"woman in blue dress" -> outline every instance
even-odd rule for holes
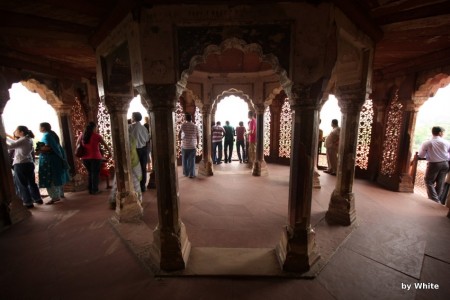
[[[70,180],[68,170],[66,157],[64,149],[60,146],[59,138],[54,131],[51,130],[51,125],[45,122],[40,124],[40,130],[43,134],[41,141],[38,145],[37,150],[39,154],[39,187],[46,188],[51,200],[45,204],[52,204],[60,200],[61,197],[64,197],[63,185]]]

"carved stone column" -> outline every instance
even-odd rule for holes
[[[315,233],[311,226],[311,209],[313,182],[314,162],[314,157],[317,152],[318,127],[319,123],[318,98],[311,94],[310,88],[299,85],[295,85],[292,92],[287,90],[293,112],[291,157],[289,191],[288,216],[288,224],[282,234],[281,240],[277,246],[276,250],[278,259],[285,271],[300,272],[308,271],[311,267],[320,257],[316,249],[315,238]]]
[[[264,176],[268,175],[267,165],[264,159],[264,116],[265,108],[264,104],[255,104],[256,116],[257,125],[256,142],[256,150],[255,161],[253,164],[252,176]]]
[[[152,122],[154,161],[154,166],[157,190],[158,224],[154,232],[154,239],[153,246],[159,257],[159,265],[162,270],[171,271],[185,269],[188,260],[191,246],[186,233],[185,227],[180,218],[179,198],[177,168],[176,163],[174,113],[176,102],[176,85],[146,85],[146,91],[150,100],[149,105],[151,114]]]
[[[81,186],[76,186],[80,184],[84,184],[84,182],[82,181],[75,182],[74,180],[76,173],[75,158],[73,149],[76,147],[72,143],[75,139],[71,119],[71,106],[67,105],[62,105],[55,108],[58,116],[61,134],[62,145],[66,153],[67,160],[69,164],[70,168],[71,180],[70,184],[66,184],[65,189],[72,191],[77,191],[82,189]]]
[[[114,148],[115,172],[117,188],[116,201],[116,211],[117,219],[121,222],[141,222],[143,215],[143,209],[137,194],[134,189],[131,170],[130,148],[130,144],[128,131],[127,114],[129,103],[131,99],[129,95],[115,95],[111,94],[105,96],[105,104],[110,114],[113,144]]]
[[[403,115],[403,121],[402,132],[400,136],[399,147],[399,154],[398,154],[400,174],[398,192],[407,192],[414,193],[414,180],[410,173],[410,162],[414,155],[412,152],[413,145],[413,141],[414,133],[419,106],[411,101],[405,105]]]
[[[341,131],[340,136],[336,186],[331,197],[328,210],[326,214],[326,219],[328,223],[336,223],[342,225],[350,225],[356,220],[355,203],[355,198],[352,190],[355,171],[356,148],[357,144],[360,112],[365,100],[365,93],[362,89],[342,87],[338,89],[338,102],[343,114],[342,119]]]
[[[213,172],[211,154],[212,145],[211,136],[211,104],[204,104],[202,108],[203,128],[203,132],[202,141],[203,145],[202,160],[199,167],[199,174],[206,176],[212,176]]]
[[[12,173],[11,166],[6,143],[6,134],[2,116],[4,109],[9,98],[9,94],[8,90],[0,90],[0,179],[0,231],[1,231],[13,223],[16,223],[30,216],[31,214],[23,205],[21,200],[16,196]]]

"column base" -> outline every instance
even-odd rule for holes
[[[135,192],[127,192],[123,193],[117,193],[116,196],[116,213],[118,222],[134,223],[141,222],[143,217],[143,209],[139,200],[138,194]],[[120,205],[117,204],[120,203]]]
[[[202,160],[201,162],[200,160],[198,172],[200,175],[207,176],[212,176],[214,175],[212,167],[212,161],[208,160],[209,161]]]
[[[252,175],[255,176],[266,176],[268,175],[268,171],[267,164],[264,160],[260,161],[255,161],[254,165],[253,163]]]
[[[75,174],[71,179],[71,180],[64,185],[64,191],[69,192],[76,192],[83,191],[87,189],[87,175],[79,174]]]
[[[346,195],[340,195],[334,191],[331,197],[329,207],[325,217],[328,224],[337,224],[345,226],[348,226],[355,222],[356,218],[356,213],[354,205],[355,201],[354,194],[350,193]]]
[[[315,238],[315,233],[310,226],[308,229],[295,229],[293,230],[286,227],[282,234],[281,239],[276,248],[276,254],[283,271],[302,273],[309,271],[314,264],[320,260],[320,256],[316,249]]]
[[[155,176],[155,172],[152,170],[149,175],[149,181],[147,185],[147,189],[156,189],[156,183]]]
[[[12,224],[14,224],[18,223],[31,216],[31,212],[22,204],[22,200],[14,196],[9,206],[9,217]]]
[[[314,169],[313,178],[313,188],[321,189],[319,188],[321,188],[320,178],[319,180],[320,174],[315,170]]]
[[[399,180],[399,192],[405,192],[412,193],[414,192],[414,188],[413,179],[409,174],[401,174]]]
[[[180,228],[179,232],[174,232],[170,230],[163,230],[158,226],[153,232],[154,239],[152,247],[161,270],[168,271],[173,271],[182,270],[186,268],[191,248],[191,243],[189,242],[185,227],[185,226],[180,220],[179,224]]]

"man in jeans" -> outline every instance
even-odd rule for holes
[[[239,161],[241,163],[246,160],[246,154],[245,137],[246,129],[242,121],[240,121],[238,127],[236,127],[236,144]],[[241,152],[240,150],[242,146],[242,155],[241,157]]]
[[[249,121],[248,124],[248,146],[249,144],[248,151],[248,165],[251,169],[256,159],[256,129],[257,131],[256,124],[256,120],[253,111],[249,111],[248,114]]]
[[[419,157],[426,158],[428,162],[424,180],[426,185],[428,198],[436,202],[440,203],[440,197],[443,191],[445,177],[449,170],[450,148],[450,142],[442,138],[444,131],[442,127],[437,126],[432,128],[432,138],[422,144],[421,148],[418,154]],[[445,201],[441,204],[445,204]]]
[[[230,126],[230,125],[229,121],[226,121],[226,125],[224,126],[225,134],[225,139],[224,144],[225,150],[224,148],[225,158],[225,163],[231,163],[233,148],[234,141],[235,131],[234,127]]]
[[[221,125],[221,121],[217,121],[215,126],[213,126],[212,131],[212,135],[213,155],[213,163],[216,164],[221,164],[222,156],[222,140],[225,134],[225,130],[224,129]],[[218,154],[217,152],[218,149]]]
[[[149,131],[139,122],[142,120],[142,114],[139,112],[133,112],[131,122],[133,123],[129,125],[129,135],[135,139],[136,143],[136,147],[139,158],[140,163],[142,172],[142,178],[140,184],[142,192],[145,192],[146,188],[147,174],[146,167],[148,159],[148,153],[147,146],[150,139]]]
[[[191,178],[195,178],[195,165],[196,149],[199,143],[199,132],[198,128],[192,121],[192,117],[190,114],[186,114],[185,117],[186,122],[182,124],[179,133],[179,140],[181,140],[182,156],[182,161],[183,175]]]

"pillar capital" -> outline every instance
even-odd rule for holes
[[[264,104],[265,103],[257,103],[259,104],[254,104],[255,110],[257,114],[264,114],[266,107]]]
[[[170,109],[170,110],[174,111],[176,107],[177,97],[179,91],[176,84],[161,84],[157,85],[153,84],[148,84],[135,87],[147,103],[150,111]]]
[[[318,110],[320,106],[320,99],[321,99],[320,95],[321,93],[317,90],[315,85],[306,85],[299,83],[294,83],[286,87],[286,94],[288,95],[291,106],[294,109],[300,108],[304,110]]]
[[[125,95],[109,94],[104,96],[104,101],[105,105],[107,108],[109,113],[114,113],[112,112],[121,113],[127,113],[129,107],[129,103],[133,96],[129,95]]]
[[[366,99],[366,94],[365,90],[358,85],[350,85],[344,86],[337,87],[336,95],[338,99],[338,103],[340,108],[343,113],[354,113],[360,111]]]
[[[212,106],[211,104],[203,104],[203,105],[200,110],[201,110],[202,115],[209,114],[211,114],[211,110]]]

